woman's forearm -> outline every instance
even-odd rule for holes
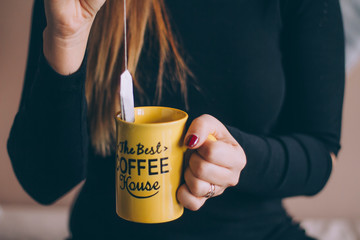
[[[85,64],[77,72],[69,76],[62,76],[53,71],[44,58],[41,55],[33,85],[23,90],[29,92],[26,104],[20,107],[13,124],[8,141],[8,151],[14,171],[20,183],[28,194],[37,201],[44,204],[50,204],[66,193],[78,183],[85,178],[85,168],[87,157],[88,142],[86,120],[86,103],[84,94]]]
[[[257,196],[281,198],[294,196],[305,195],[310,196],[316,194],[323,189],[332,171],[332,160],[330,156],[330,151],[337,152],[337,148],[329,145],[322,141],[317,137],[306,134],[292,134],[273,136],[262,136],[246,133],[236,128],[227,126],[231,133],[243,147],[247,157],[247,165],[241,175],[239,183],[236,187],[237,189]]]
[[[46,24],[43,1],[35,1],[31,30],[30,43],[25,77],[20,106],[12,126],[7,145],[8,151],[15,174],[26,192],[40,203],[49,204],[56,200],[85,178],[85,166],[87,159],[88,137],[87,138],[86,105],[84,86],[86,71],[86,57],[80,63],[79,69],[69,76],[64,76],[56,72],[43,55],[43,34]]]

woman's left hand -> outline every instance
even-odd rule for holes
[[[205,202],[210,195],[215,196],[221,195],[225,189],[231,186],[235,186],[239,180],[240,174],[246,164],[246,157],[242,148],[239,144],[232,136],[221,122],[215,118],[209,115],[202,115],[194,120],[190,126],[185,137],[185,143],[189,149],[193,149],[184,173],[185,184],[181,185],[177,193],[177,197],[179,201],[184,207],[194,211],[198,210]],[[216,142],[208,136],[211,135],[216,138]]]

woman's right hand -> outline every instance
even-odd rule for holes
[[[43,49],[45,57],[54,70],[60,74],[64,75],[68,75],[78,70],[83,60],[91,27],[97,13],[106,0],[44,0],[45,9],[47,24],[43,34],[44,43],[43,44]]]

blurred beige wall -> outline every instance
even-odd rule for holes
[[[22,189],[14,176],[6,150],[6,142],[13,119],[16,113],[20,98],[26,60],[28,43],[32,1],[26,0],[14,0],[10,1],[0,1],[0,108],[1,112],[0,123],[0,204],[36,204]],[[307,198],[300,197],[286,200],[286,204],[291,213],[300,219],[307,217],[343,217],[356,218],[360,217],[360,178],[358,172],[360,168],[360,162],[358,151],[360,148],[359,140],[360,132],[360,94],[360,63],[348,76],[346,87],[343,123],[342,143],[343,147],[337,163],[330,180],[325,189],[317,197]],[[71,201],[74,195],[74,190],[71,194],[56,204],[68,205]]]

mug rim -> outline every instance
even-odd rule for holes
[[[186,121],[188,118],[188,114],[184,111],[176,108],[161,106],[139,106],[134,108],[135,110],[140,109],[146,109],[154,108],[159,109],[159,108],[163,109],[167,109],[170,110],[184,114],[184,116],[179,119],[170,121],[154,123],[143,123],[127,122],[121,119],[120,115],[121,111],[116,112],[115,117],[114,117],[116,122],[123,122],[121,123],[137,126],[146,126],[163,125],[167,125],[174,124],[178,123],[182,121]]]

